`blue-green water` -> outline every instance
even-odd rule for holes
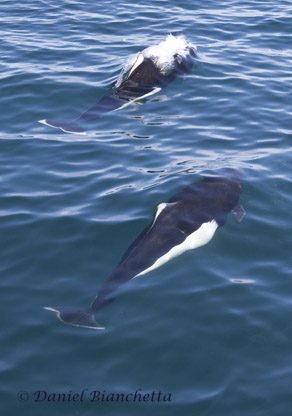
[[[1,331],[1,415],[167,415],[234,416],[290,416],[292,407],[292,271],[291,258],[292,124],[291,84],[292,78],[291,1],[159,1],[125,2],[116,1],[26,0],[20,3],[2,0],[0,5],[1,61],[0,131]],[[244,189],[240,200],[247,214],[239,225],[232,215],[208,245],[178,257],[161,268],[125,285],[114,302],[99,314],[99,321],[107,327],[104,333],[62,325],[51,313],[42,310],[43,306],[71,305],[86,308],[101,285],[110,274],[129,245],[151,220],[156,205],[207,173],[226,166],[241,169],[244,175]],[[107,115],[90,127],[85,137],[65,134],[37,123],[40,118],[74,118],[108,92],[118,76],[127,56],[163,40],[169,32],[184,34],[189,41],[197,45],[199,55],[191,75],[176,80],[157,95],[144,102]],[[92,402],[94,391],[107,394],[128,393],[129,401]],[[157,401],[159,391],[170,395],[171,402]],[[53,402],[54,394],[67,394],[65,402]],[[152,391],[156,394],[154,401],[142,401]],[[38,403],[36,391],[45,391],[41,397]],[[137,389],[142,400],[133,400]]]

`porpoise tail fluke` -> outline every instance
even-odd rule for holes
[[[66,133],[73,133],[81,135],[85,135],[86,133],[85,132],[76,121],[71,121],[48,119],[49,120],[43,119],[45,120],[39,120],[39,123],[55,128],[57,128],[61,130]]]
[[[69,307],[43,307],[43,309],[56,313],[58,319],[64,323],[79,327],[82,327],[92,329],[101,330],[106,329],[98,324],[95,319],[93,312],[88,312],[80,309]]]

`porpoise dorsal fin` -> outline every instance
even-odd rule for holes
[[[166,207],[171,206],[177,204],[177,202],[172,202],[174,203],[159,203],[157,206],[156,212],[152,223],[148,231],[149,232],[151,230],[155,223],[158,217]]]
[[[139,52],[135,62],[134,63],[131,69],[130,70],[127,78],[131,77],[130,76],[136,68],[137,68],[143,63],[144,59],[143,53]]]
[[[232,212],[235,216],[238,222],[242,222],[240,221],[242,220],[246,213],[243,207],[241,206],[243,205],[238,204],[232,211]]]

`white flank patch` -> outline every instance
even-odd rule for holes
[[[155,94],[162,90],[158,87],[156,88],[155,88],[150,92],[142,96],[136,98],[127,102],[120,107],[112,111],[117,111],[123,109],[128,106],[135,102],[143,99],[150,96]]]
[[[206,244],[212,239],[218,226],[217,221],[213,220],[202,224],[201,227],[191,234],[180,244],[171,248],[169,252],[165,254],[161,257],[157,259],[153,265],[141,272],[132,278],[134,278],[143,275],[161,266],[173,258],[180,255],[186,251],[194,249]]]

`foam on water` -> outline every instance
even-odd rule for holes
[[[183,58],[187,57],[190,52],[190,47],[196,51],[196,47],[188,42],[183,35],[176,37],[170,34],[169,34],[164,41],[157,45],[151,46],[142,52],[144,57],[152,59],[155,64],[159,69],[164,76],[170,73],[174,66],[176,56]]]

